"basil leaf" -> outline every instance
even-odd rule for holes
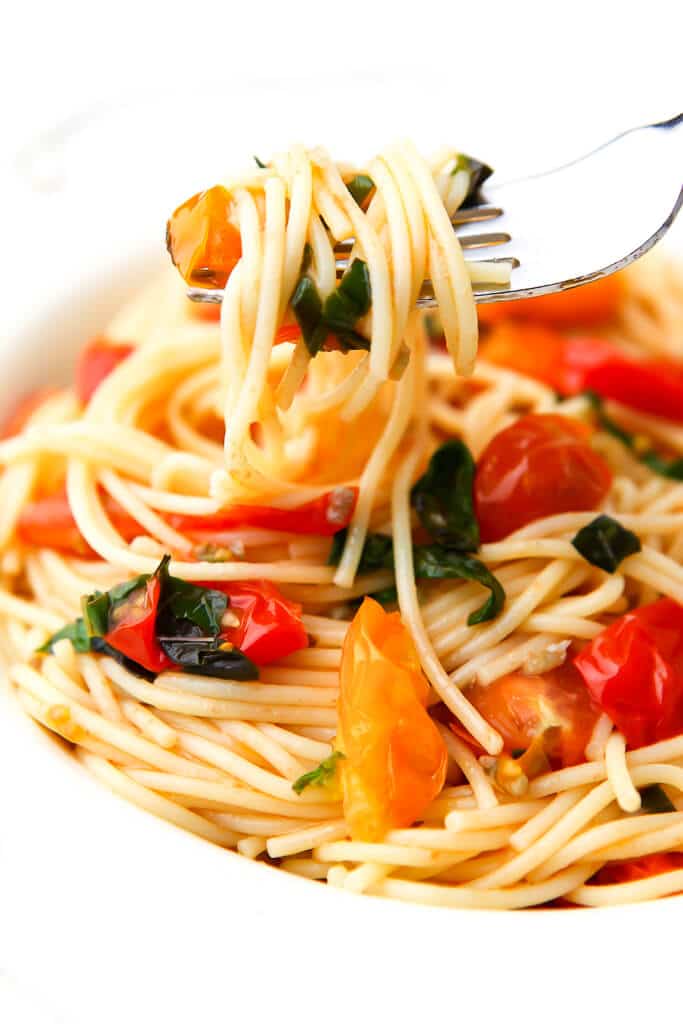
[[[110,645],[100,636],[92,636],[90,639],[90,650],[96,653],[109,656],[133,674],[138,676],[148,681],[154,681],[156,678],[156,674],[128,657]]]
[[[314,769],[300,776],[292,785],[292,789],[299,795],[310,785],[319,786],[323,786],[329,783],[336,774],[337,764],[340,759],[344,759],[345,755],[339,751],[334,751],[329,757],[324,760]]]
[[[156,634],[172,636],[184,631],[178,627],[184,622],[197,629],[201,635],[216,637],[220,631],[222,618],[228,606],[228,597],[223,592],[194,584],[171,576],[168,572],[169,557],[165,556],[156,572],[161,580],[161,593],[156,624]]]
[[[469,625],[475,625],[495,618],[503,608],[505,601],[505,591],[500,583],[481,561],[449,550],[437,544],[432,545],[418,545],[414,547],[414,569],[416,578],[439,579],[457,578],[476,581],[491,591],[490,596],[480,608],[471,613],[467,620]]]
[[[81,598],[81,608],[85,627],[90,636],[104,636],[108,631],[110,601],[108,593],[97,591]]]
[[[423,526],[435,540],[446,547],[462,553],[476,551],[479,545],[479,529],[473,507],[473,484],[475,469],[475,462],[467,446],[460,440],[453,440],[442,444],[432,456],[426,471],[413,487],[411,494],[411,501]]]
[[[259,156],[254,155],[253,158],[258,168],[262,169],[266,169],[268,165],[262,162],[258,157]]]
[[[607,515],[601,515],[577,532],[572,541],[574,548],[590,563],[610,573],[614,572],[625,558],[641,550],[641,542],[633,532],[624,528],[618,521]]]
[[[641,456],[641,461],[646,465],[654,472],[664,477],[681,481],[683,478],[683,458],[677,458],[669,460],[661,457],[654,451],[649,451]]]
[[[485,181],[493,174],[493,169],[486,164],[465,154],[459,154],[451,175],[463,170],[469,173],[469,180],[466,194],[460,208],[468,208],[481,202],[480,190]]]
[[[622,428],[613,420],[607,414],[604,410],[604,399],[596,392],[591,390],[587,390],[581,393],[589,402],[596,415],[598,426],[605,432],[614,437],[630,449],[634,451],[635,445],[635,440],[634,436]]]
[[[396,586],[390,586],[374,592],[369,595],[369,596],[384,606],[398,603],[398,595]]]
[[[366,573],[382,569],[393,569],[394,565],[393,554],[393,541],[391,536],[378,533],[367,533],[358,568],[358,573]],[[343,529],[334,534],[332,547],[328,561],[328,565],[337,565],[341,559],[347,536],[347,530]]]
[[[89,651],[91,646],[90,636],[84,622],[83,618],[79,617],[74,621],[64,626],[50,637],[45,644],[38,648],[38,653],[51,653],[56,643],[62,639],[69,639],[71,642],[75,651],[79,653],[84,653]]]
[[[259,678],[258,667],[240,651],[223,641],[220,637],[206,638],[189,636],[171,637],[159,636],[158,641],[162,649],[183,671],[193,674],[199,674],[223,679],[247,681]]]
[[[660,813],[675,812],[676,808],[659,784],[652,784],[640,790],[641,802],[641,808],[644,813]]]
[[[317,288],[312,280],[307,276],[302,276],[299,281],[292,297],[290,304],[300,328],[307,349],[311,357],[315,356],[323,345],[326,335],[321,323],[323,304]]]
[[[362,207],[365,201],[375,187],[374,182],[371,177],[365,174],[357,174],[345,185],[358,205]]]
[[[313,259],[313,248],[309,242],[305,242],[303,250],[300,272],[302,275],[306,274],[310,267]]]
[[[369,272],[366,262],[356,257],[344,274],[337,288],[326,299],[323,310],[324,319],[329,328],[335,332],[340,331],[351,330],[357,320],[369,311],[371,304],[371,288]]]

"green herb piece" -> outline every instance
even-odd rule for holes
[[[468,447],[460,440],[453,440],[442,444],[432,456],[426,471],[413,487],[411,494],[411,501],[423,526],[437,542],[448,548],[462,553],[476,551],[479,545],[479,529],[473,507],[473,484],[475,469],[475,462]]]
[[[622,428],[613,420],[607,414],[604,410],[604,400],[598,393],[591,390],[587,390],[581,393],[587,400],[596,414],[598,425],[603,431],[614,437],[631,450],[635,450],[635,440],[634,436]]]
[[[674,812],[676,808],[659,784],[652,784],[640,790],[641,802],[641,808],[644,813],[661,813]]]
[[[357,348],[362,337],[354,331],[355,322],[369,311],[371,304],[371,288],[369,272],[366,262],[355,258],[342,278],[337,288],[326,298],[323,309],[323,320],[326,327],[337,336],[340,342],[350,348]],[[367,347],[366,339],[362,339]]]
[[[369,596],[384,606],[397,603],[398,601],[398,595],[396,586],[393,585],[371,593]]]
[[[268,165],[264,163],[260,160],[258,156],[254,155],[254,157],[253,157],[258,168],[263,169],[267,169]]]
[[[170,559],[167,555],[156,571],[161,581],[161,593],[155,631],[160,635],[176,635],[180,632],[187,634],[187,626],[196,630],[202,635],[214,637],[219,634],[221,627],[221,620],[228,606],[228,597],[223,592],[196,585],[172,576],[167,572]],[[183,629],[177,628],[182,621],[188,625]]]
[[[641,461],[646,465],[654,472],[664,477],[681,481],[683,478],[683,458],[675,458],[670,460],[663,458],[653,451],[649,451],[641,456]]]
[[[418,545],[413,548],[415,577],[423,579],[440,579],[457,578],[476,581],[491,591],[490,596],[482,606],[471,613],[467,620],[469,625],[475,625],[495,618],[501,611],[505,602],[505,590],[497,579],[482,562],[477,559],[459,554],[440,545]]]
[[[367,533],[358,568],[358,573],[366,573],[383,569],[393,569],[394,565],[393,554],[393,541],[390,536],[378,533]],[[332,548],[327,562],[331,565],[337,565],[341,559],[347,536],[347,530],[343,529],[334,534]]]
[[[290,303],[302,333],[305,345],[311,357],[316,355],[325,341],[326,333],[321,324],[323,304],[316,286],[309,276],[301,276],[293,295]]]
[[[259,671],[256,665],[240,651],[217,637],[175,636],[159,636],[158,641],[163,651],[185,672],[230,680],[248,681],[258,679]]]
[[[571,543],[587,562],[610,573],[614,572],[625,558],[641,550],[641,543],[637,535],[622,526],[618,521],[607,515],[600,515],[577,532]]]
[[[461,171],[469,172],[469,179],[467,192],[461,206],[467,208],[477,204],[482,201],[479,192],[483,184],[493,174],[493,169],[486,164],[465,154],[459,154],[451,174],[452,176]]]
[[[313,248],[309,242],[305,242],[303,250],[300,272],[302,275],[306,274],[312,264],[313,256]]]
[[[335,776],[337,768],[337,764],[340,759],[344,759],[345,755],[339,751],[334,751],[329,757],[324,760],[314,769],[300,776],[292,785],[292,789],[299,795],[310,785],[317,786],[324,786],[330,783]]]
[[[38,653],[52,653],[54,646],[60,639],[69,639],[71,642],[75,651],[79,653],[84,653],[90,651],[90,637],[84,622],[83,618],[79,617],[74,621],[64,626],[50,637],[45,644],[38,649]]]
[[[363,208],[363,204],[375,187],[374,182],[371,177],[365,174],[356,174],[350,181],[345,184],[347,188],[358,205]]]

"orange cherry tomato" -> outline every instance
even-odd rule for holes
[[[683,852],[672,851],[645,855],[639,858],[621,861],[608,862],[590,879],[590,884],[596,884],[607,885],[638,881],[659,874],[683,868]]]
[[[345,816],[355,840],[378,841],[391,827],[407,827],[418,819],[443,786],[447,763],[446,747],[435,724],[426,711],[429,689],[411,638],[398,612],[386,613],[376,601],[366,598],[351,624],[345,640],[341,663],[337,745],[346,758],[340,762]]]
[[[30,418],[47,399],[58,393],[55,388],[42,388],[34,391],[18,400],[3,421],[0,427],[0,439],[6,439],[21,433]]]
[[[566,663],[541,675],[526,675],[516,672],[502,677],[487,685],[475,683],[466,688],[465,695],[491,726],[501,734],[506,752],[510,754],[527,750],[534,741],[545,734],[544,750],[552,768],[561,768],[585,761],[585,750],[601,711],[593,702],[580,674],[571,662]]]
[[[482,541],[487,542],[497,541],[536,519],[565,512],[591,510],[599,506],[611,487],[612,475],[606,461],[587,444],[591,429],[579,422],[556,414],[528,414],[494,436],[478,460],[474,486],[475,505]]]
[[[75,381],[74,385],[77,396],[83,404],[87,404],[103,380],[136,349],[134,345],[114,343],[101,335],[90,340],[83,348],[79,354],[75,371]]]
[[[230,222],[229,217],[232,199],[229,192],[222,186],[214,186],[206,191],[196,194],[175,210],[167,224],[166,245],[173,261],[186,283],[201,287],[224,288],[231,273],[241,256],[241,238],[239,230]]]
[[[619,274],[613,274],[598,281],[563,292],[545,296],[508,302],[484,304],[478,307],[480,324],[491,324],[511,320],[532,321],[551,325],[568,327],[594,325],[608,321],[615,316],[624,290],[623,277]]]

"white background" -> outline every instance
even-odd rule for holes
[[[227,74],[251,80],[300,81],[302,104],[313,80],[336,83],[341,107],[346,81],[410,78],[431,103],[429,76],[436,71],[450,81],[453,120],[444,135],[458,144],[463,134],[521,169],[550,165],[634,124],[670,116],[682,110],[681,5],[677,0],[510,3],[421,0],[392,2],[305,0],[213,3],[81,2],[14,2],[0,24],[0,184],[4,184],[0,220],[0,277],[7,289],[0,306],[11,306],[19,237],[30,236],[31,263],[20,274],[47,288],[50,266],[42,266],[42,235],[50,221],[48,206],[61,188],[47,176],[27,206],[36,179],[26,180],[27,157],[82,120],[165,89],[203,89],[203,109],[215,112],[216,130],[230,129],[230,106],[219,83]],[[93,846],[78,852],[68,844],[77,809],[40,805],[45,786],[39,775],[25,784],[34,801],[15,798],[16,780],[0,776],[0,872],[4,847],[22,850],[15,836],[30,816],[22,876],[0,886],[0,1019],[3,1024],[41,1024],[45,1021],[114,1022],[260,1020],[269,987],[282,984],[283,1011],[272,1020],[331,1021],[346,1015],[361,1022],[386,1015],[397,1021],[420,1016],[419,990],[443,986],[443,1016],[469,1011],[485,1024],[491,992],[474,991],[458,973],[459,949],[480,941],[484,959],[506,957],[518,956],[519,980],[507,1020],[562,1021],[581,1012],[589,1022],[621,992],[620,1020],[640,1019],[662,987],[662,972],[639,987],[636,975],[602,979],[599,998],[574,913],[564,927],[575,943],[574,976],[550,1004],[529,967],[538,951],[515,949],[515,928],[494,919],[453,930],[453,977],[427,977],[432,930],[425,928],[411,962],[386,963],[380,937],[375,949],[361,931],[379,935],[390,920],[397,958],[403,929],[419,931],[427,918],[376,905],[361,917],[354,904],[329,902],[330,918],[300,941],[294,973],[285,969],[283,957],[294,932],[268,916],[268,900],[279,880],[263,882],[263,902],[246,922],[238,894],[212,893],[208,874],[173,897],[177,879],[164,856],[171,838],[162,830],[140,851],[116,846],[116,871],[105,858],[112,845],[106,830],[123,826],[123,806],[103,802],[95,786],[82,793],[93,817]],[[216,992],[216,972],[226,971],[224,999],[209,1012],[198,988],[195,1002],[178,965],[195,963],[202,935],[173,931],[179,917],[190,908],[213,944],[202,955]],[[236,975],[234,927],[243,928],[245,955],[262,963],[263,983],[247,1002]],[[67,866],[80,856],[81,887],[65,891],[59,874],[45,875],[42,864]],[[196,865],[193,841],[180,836],[175,850],[187,884]],[[160,993],[178,987],[177,1011],[167,1000],[156,1015],[154,990],[140,991],[151,978]],[[287,988],[308,991],[301,1013],[295,1017]],[[37,955],[16,967],[15,944],[30,950],[33,944]],[[318,897],[306,889],[299,903],[302,917]],[[165,926],[157,947],[150,923],[156,914]],[[23,892],[31,878],[30,908],[10,891]],[[51,760],[35,758],[35,772],[50,771]],[[336,110],[330,105],[324,134],[331,135]],[[221,936],[230,932],[231,944],[222,958]],[[104,919],[107,935],[96,931]]]

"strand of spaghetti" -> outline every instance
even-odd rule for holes
[[[585,751],[585,756],[588,761],[598,761],[604,759],[606,745],[613,728],[613,723],[607,714],[602,713],[597,720],[590,739]]]
[[[510,839],[510,845],[515,851],[522,852],[532,845],[554,825],[586,795],[587,787],[580,787],[575,790],[559,794],[536,813],[523,825],[514,832]]]
[[[461,810],[455,810],[450,812],[445,816],[444,823],[446,829],[453,832],[470,831],[480,829],[493,828],[527,821],[540,810],[549,804],[547,800],[537,800],[535,801],[522,801],[505,804],[499,804],[485,809]]]
[[[611,885],[582,885],[564,894],[571,902],[584,906],[594,907],[607,906],[647,901],[683,891],[683,869],[665,872],[649,878],[637,881]],[[596,865],[591,865],[591,873],[595,873]]]
[[[479,809],[484,810],[496,807],[499,802],[490,782],[470,748],[453,734],[450,730],[443,726],[439,726],[439,731],[450,756],[460,769],[470,785]]]
[[[171,527],[159,516],[148,507],[114,471],[105,469],[98,474],[97,479],[104,488],[118,503],[125,510],[143,527],[146,532],[173,550],[188,554],[192,551],[192,542]]]
[[[177,744],[177,733],[146,707],[129,698],[122,698],[119,703],[120,708],[124,716],[149,740],[166,749],[171,749]]]
[[[402,462],[396,475],[393,489],[392,504],[394,524],[394,548],[396,583],[402,617],[409,629],[419,655],[423,669],[439,696],[462,724],[489,754],[497,754],[502,748],[502,738],[485,720],[447,676],[433,648],[421,618],[414,573],[410,519],[409,493],[413,475],[422,453],[422,445],[419,440]]]
[[[95,658],[88,655],[79,655],[78,660],[78,666],[80,673],[88,688],[97,708],[103,716],[111,721],[122,724],[125,720],[122,710],[112,691],[110,684],[101,670]]]
[[[386,471],[406,431],[412,414],[415,375],[414,361],[408,368],[396,389],[391,414],[383,432],[368,461],[359,482],[359,493],[352,519],[349,525],[345,544],[334,579],[335,586],[349,587],[353,584],[362,553],[373,503],[380,478]]]
[[[607,779],[612,786],[619,807],[626,813],[634,813],[641,808],[641,798],[631,779],[626,761],[626,742],[624,736],[619,732],[614,731],[610,736],[605,747],[605,767]]]
[[[155,815],[222,846],[236,846],[237,836],[228,830],[218,827],[200,815],[180,807],[172,801],[158,795],[135,782],[123,772],[95,755],[79,750],[76,755],[83,765],[110,789],[118,795]]]

